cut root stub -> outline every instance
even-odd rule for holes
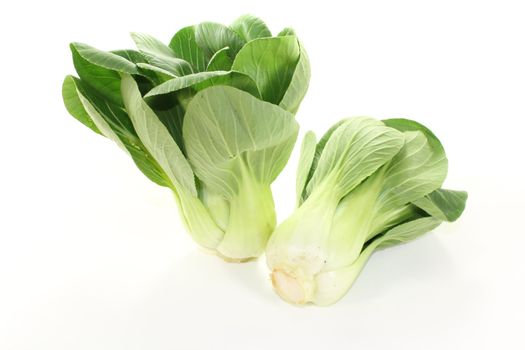
[[[272,284],[276,291],[279,296],[286,301],[293,304],[304,304],[307,302],[306,297],[306,292],[304,287],[300,280],[293,276],[281,270],[274,270],[271,275]]]

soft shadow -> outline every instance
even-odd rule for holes
[[[255,297],[273,301],[275,300],[272,288],[269,269],[268,271],[264,255],[257,259],[252,259],[239,263],[232,262],[225,264],[219,261],[219,266],[232,282],[238,286],[251,294]]]
[[[168,297],[178,299],[194,298],[199,299],[215,299],[224,301],[230,299],[235,303],[235,295],[256,300],[274,300],[268,273],[263,257],[257,260],[253,259],[243,262],[228,262],[216,255],[199,249],[195,249],[179,259],[174,259],[171,265],[159,279],[157,285],[148,298],[159,298]]]
[[[423,281],[430,283],[440,283],[445,280],[453,280],[457,278],[457,270],[451,257],[436,235],[430,234],[421,239],[375,252],[371,257],[353,286],[340,302],[347,303],[364,303],[371,302],[401,288],[409,289]]]

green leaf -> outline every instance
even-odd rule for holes
[[[288,28],[284,28],[281,32],[279,32],[277,36],[296,36],[294,29],[287,27]]]
[[[225,232],[220,228],[217,225],[211,216],[209,211],[200,198],[188,193],[184,191],[179,191],[177,198],[180,205],[180,210],[186,227],[194,240],[199,244],[207,248],[215,250],[221,242]]]
[[[233,61],[229,55],[229,47],[226,47],[216,52],[213,56],[212,56],[208,65],[205,71],[230,71]]]
[[[137,51],[127,49],[129,50],[117,50],[110,52],[121,57],[135,64],[137,69],[137,74],[134,74],[134,77],[137,83],[142,94],[148,91],[155,85],[163,81],[158,73],[147,69],[140,68],[139,65],[147,65],[147,60],[141,53]]]
[[[154,83],[158,82],[159,78],[156,72],[149,69],[145,69],[140,67],[141,65],[155,67],[150,65],[149,65],[147,60],[139,51],[133,50],[116,50],[110,52],[121,57],[135,64],[137,69],[137,73],[135,76],[136,80],[138,77],[138,75],[142,76],[146,78],[150,81]]]
[[[288,36],[286,37],[264,38],[255,40],[248,43],[240,50],[236,57],[232,66],[232,70],[238,71],[247,74],[255,81],[263,99],[274,104],[279,104],[288,89],[298,62],[300,57],[300,47],[296,38]]]
[[[78,52],[75,44],[71,44],[70,47],[72,53],[74,66],[78,74],[82,81],[93,88],[99,95],[103,96],[112,103],[119,105],[122,105],[122,99],[120,93],[120,77],[119,73],[113,70],[99,66],[88,61],[81,56]]]
[[[405,131],[401,133],[404,139],[404,143],[401,149],[383,166],[372,174],[339,203],[338,210],[331,231],[337,233],[336,247],[332,251],[351,260],[356,258],[365,242],[389,228],[413,218],[420,212],[411,203],[435,190],[440,187],[446,177],[447,169],[447,161],[440,148],[433,147],[425,134],[420,131]],[[343,243],[348,243],[352,247],[345,247]],[[360,220],[364,221],[360,225],[355,224]],[[348,239],[350,231],[353,239]],[[335,137],[336,131],[330,140]],[[339,258],[331,260],[342,260]]]
[[[114,71],[124,73],[133,74],[137,74],[138,72],[136,65],[132,62],[114,53],[102,51],[88,45],[80,43],[72,43],[71,45],[74,49],[78,55],[79,55],[85,60],[94,65]]]
[[[445,154],[445,151],[441,143],[432,131],[423,125],[415,121],[409,119],[400,118],[396,119],[386,119],[382,121],[388,126],[396,129],[403,132],[408,131],[419,131],[423,133],[427,138],[430,145],[436,152],[440,153]]]
[[[394,157],[402,147],[405,139],[404,135],[392,128],[386,127],[382,122],[366,117],[356,117],[344,122],[332,132],[323,150],[314,173],[307,186],[308,194],[328,178],[332,182],[341,198],[356,187],[361,182]]]
[[[79,92],[78,96],[86,112],[90,117],[102,134],[109,139],[115,142],[120,148],[126,152],[128,152],[125,145],[118,136],[110,125],[106,120],[100,113],[94,105],[92,105],[90,101]]]
[[[308,197],[307,186],[313,175],[317,167],[320,158],[326,144],[329,139],[337,128],[349,119],[342,119],[329,128],[321,138],[317,144],[315,150],[314,158],[313,158],[307,179],[303,191],[303,202]]]
[[[221,71],[215,71],[213,72],[204,72],[196,73],[188,75],[181,77],[176,77],[165,82],[155,87],[144,96],[147,98],[155,96],[172,93],[192,86],[198,83],[205,81],[214,77],[219,76],[229,75],[231,72]]]
[[[402,131],[405,136],[405,144],[398,154],[392,159],[391,163],[385,173],[385,177],[383,190],[381,194],[381,203],[383,210],[392,209],[416,200],[424,196],[437,189],[441,186],[447,175],[448,163],[444,150],[441,144],[430,131],[420,124],[407,120],[403,120],[403,125],[409,125],[413,128],[395,128]],[[391,127],[394,124],[390,121],[384,122]]]
[[[438,189],[430,193],[424,197],[414,201],[413,204],[423,210],[430,215],[440,220],[452,222],[458,219],[464,211],[468,196],[467,192],[442,189]]]
[[[177,192],[184,190],[195,196],[197,195],[194,179],[194,175],[189,164],[165,125],[161,122],[157,116],[145,102],[142,97],[136,83],[130,75],[123,75],[122,82],[122,94],[126,108],[137,134],[144,145],[149,152],[161,167],[173,184]]]
[[[442,221],[433,217],[422,217],[394,227],[388,231],[383,235],[376,238],[377,242],[373,243],[379,249],[386,248],[413,240],[434,229],[440,225]]]
[[[199,92],[190,103],[186,112],[183,128],[183,134],[189,158],[197,175],[212,191],[222,195],[226,198],[232,198],[239,189],[238,176],[246,166],[261,184],[270,184],[283,168],[290,153],[298,131],[298,125],[290,113],[277,106],[262,101],[241,90],[226,86],[208,88]]]
[[[170,181],[168,177],[157,162],[141,142],[137,142],[133,143],[126,143],[126,146],[135,164],[144,175],[150,180],[158,185],[165,187],[172,188],[173,186]]]
[[[65,106],[69,113],[79,121],[86,126],[95,132],[101,134],[97,127],[93,121],[86,112],[79,97],[75,82],[76,78],[70,75],[67,75],[63,82],[62,89],[62,94]]]
[[[276,179],[287,163],[296,142],[299,125],[285,121],[284,125],[289,136],[285,137],[283,141],[265,149],[262,151],[248,154],[247,156],[249,163],[255,174],[255,176],[260,182],[267,183],[271,183]]]
[[[410,202],[422,197],[441,186],[446,176],[446,160],[441,152],[431,147],[425,134],[419,131],[406,131],[401,133],[405,142],[401,149],[386,163],[370,175],[339,202],[331,227],[331,244],[327,265],[334,264],[349,264],[357,258],[362,250],[364,244],[372,238],[390,228],[412,219],[420,213]],[[370,159],[364,158],[361,167],[362,169]],[[328,142],[326,148],[336,136],[338,129]],[[396,129],[384,127],[398,133]],[[331,269],[339,266],[330,266]]]
[[[145,56],[149,63],[171,73],[176,76],[181,76],[193,73],[190,63],[182,59],[176,57],[176,56],[172,49],[153,37],[146,34],[136,33],[132,33],[131,36],[140,52]]]
[[[243,15],[234,21],[229,27],[234,31],[246,42],[248,42],[260,38],[271,37],[271,33],[264,22],[260,19],[251,15]]]
[[[145,75],[152,77],[151,73],[155,75],[153,80],[159,84],[163,83],[176,77],[176,75],[171,72],[159,67],[153,65],[148,63],[138,63],[137,65],[139,69],[139,71]],[[149,74],[145,73],[149,71]]]
[[[112,103],[101,96],[82,80],[75,80],[75,83],[78,94],[83,96],[95,108],[99,115],[103,117],[106,122],[116,134],[126,137],[136,137],[136,134],[133,128],[133,126],[127,114],[122,106]]]
[[[186,88],[191,87],[198,91],[211,86],[224,85],[232,86],[248,92],[256,97],[260,96],[256,86],[252,79],[244,74],[232,71],[214,71],[212,72],[202,72],[175,78],[157,86],[147,93],[145,97],[150,98],[155,96],[167,94],[179,91]]]
[[[146,63],[147,61],[145,57],[139,52],[135,50],[128,49],[124,50],[115,50],[110,52],[121,57],[135,64],[140,63]]]
[[[303,201],[303,194],[309,178],[308,177],[312,164],[314,160],[316,149],[316,138],[315,134],[311,130],[305,134],[303,139],[297,172],[296,185],[296,202],[298,207]]]
[[[259,91],[254,81],[248,76],[242,73],[234,71],[230,71],[229,74],[223,75],[218,75],[211,78],[198,83],[193,86],[196,91],[200,91],[206,88],[213,86],[230,86],[246,92],[259,99],[261,96]]]
[[[300,57],[290,82],[289,86],[284,95],[279,105],[292,113],[296,113],[308,89],[310,77],[311,77],[310,65],[308,56],[302,45],[300,47]]]
[[[178,31],[171,40],[169,46],[173,51],[177,57],[181,58],[190,63],[194,69],[194,71],[201,72],[206,70],[207,60],[202,49],[197,44],[195,37],[195,30],[194,26],[188,26]]]
[[[74,89],[81,106],[76,106],[83,109],[85,114],[89,117],[103,135],[115,142],[128,153],[129,153],[137,166],[150,180],[162,186],[171,187],[169,180],[155,160],[153,159],[137,136],[129,118],[123,109],[102,99],[96,94],[85,84],[81,81],[75,78],[68,80],[69,87],[72,94]]]
[[[185,153],[185,148],[182,134],[182,130],[184,117],[184,110],[178,103],[172,107],[168,109],[164,110],[155,110],[155,113],[168,130],[170,134],[177,144],[184,155]]]
[[[245,43],[243,39],[239,37],[239,35],[229,28],[221,24],[209,22],[205,22],[195,26],[195,38],[197,45],[203,50],[205,57],[209,60],[218,51],[226,47],[230,48],[229,54],[232,61],[235,57],[235,56],[243,46]]]

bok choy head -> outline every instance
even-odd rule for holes
[[[314,133],[307,133],[303,142],[297,179],[297,195],[298,207],[293,214],[276,229],[268,244],[266,252],[268,265],[272,271],[272,279],[276,292],[286,301],[299,304],[310,303],[325,305],[336,302],[348,291],[374,250],[409,241],[435,228],[443,221],[454,221],[462,214],[467,196],[465,192],[446,190],[441,188],[447,174],[447,159],[442,145],[432,132],[422,125],[410,120],[395,119],[380,121],[365,117],[359,117],[341,121],[333,127],[317,143]]]
[[[131,34],[138,50],[101,51],[85,44],[74,43],[70,45],[78,77],[66,76],[63,85],[64,102],[69,113],[95,132],[112,140],[131,156],[138,168],[152,181],[173,191],[185,224],[194,239],[201,245],[228,259],[243,260],[260,255],[275,225],[274,205],[270,185],[286,164],[296,139],[298,128],[294,116],[306,92],[310,76],[308,57],[293,31],[288,28],[273,38],[263,21],[252,16],[242,16],[229,26],[208,22],[183,28],[176,33],[168,45],[146,34]]]

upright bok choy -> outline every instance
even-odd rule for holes
[[[292,303],[312,303],[323,305],[334,303],[342,297],[350,288],[374,250],[391,246],[411,240],[435,228],[444,221],[454,221],[461,215],[468,195],[464,192],[441,189],[447,173],[448,162],[442,145],[432,132],[422,125],[407,119],[393,119],[380,121],[365,117],[359,117],[341,121],[335,125],[317,143],[314,133],[307,133],[303,142],[297,179],[297,197],[298,207],[288,219],[278,226],[268,243],[266,252],[268,265],[272,271],[272,279],[276,292],[285,300]]]
[[[298,127],[294,116],[307,90],[310,74],[308,59],[304,49],[291,29],[286,29],[274,38],[261,19],[250,16],[242,16],[229,26],[208,22],[183,28],[174,35],[168,46],[146,34],[131,34],[138,50],[101,51],[85,44],[71,43],[74,64],[79,77],[67,76],[63,85],[63,95],[66,108],[76,118],[94,131],[112,140],[131,156],[138,168],[152,181],[173,191],[185,224],[195,241],[228,259],[241,260],[260,256],[275,225],[274,205],[270,185],[286,164],[297,137]]]

